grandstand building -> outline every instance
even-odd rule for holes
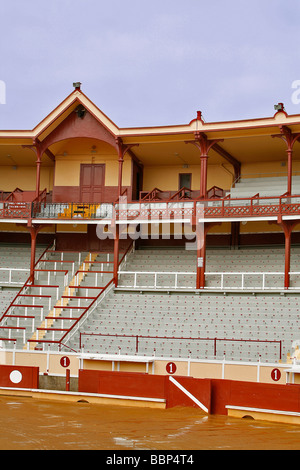
[[[298,316],[300,296],[300,115],[288,115],[281,102],[270,117],[226,122],[205,122],[200,110],[188,124],[153,127],[119,128],[82,92],[80,83],[75,83],[73,92],[32,130],[0,130],[0,256],[1,314],[0,331],[2,364],[12,369],[19,367],[38,367],[40,376],[64,377],[66,367],[75,380],[82,373],[77,390],[92,391],[82,377],[90,384],[90,371],[172,377],[174,385],[177,377],[241,381],[286,386],[287,381],[300,382],[296,361],[290,364],[300,337]],[[0,381],[0,385],[12,386],[11,382]]]

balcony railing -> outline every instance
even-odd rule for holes
[[[250,198],[232,198],[228,197],[199,200],[183,200],[153,201],[127,202],[126,200],[116,203],[51,203],[34,201],[30,202],[0,202],[0,219],[25,219],[86,220],[109,220],[114,219],[123,221],[156,220],[166,219],[175,221],[194,217],[207,219],[218,218],[269,217],[291,215],[300,215],[300,195],[289,196],[285,195],[273,197],[260,197],[256,195]]]
[[[277,197],[260,197],[257,195],[251,198],[244,198],[232,199],[228,197],[213,199],[175,202],[171,201],[166,202],[158,201],[154,201],[147,203],[143,202],[115,205],[116,215],[117,219],[123,220],[146,219],[176,219],[189,218],[195,216],[202,218],[208,218],[259,217],[266,217],[282,215],[300,215],[300,195],[290,196],[284,195]]]
[[[105,219],[107,218],[112,219],[113,204],[99,203],[46,203],[34,202],[32,205],[32,218],[51,219]]]

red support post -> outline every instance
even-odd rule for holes
[[[37,157],[36,166],[36,198],[40,197],[39,196],[40,190],[40,185],[41,161],[41,156],[40,147],[37,143],[36,146],[36,153]]]
[[[200,183],[200,198],[205,199],[207,195],[207,174],[208,154],[210,149],[218,142],[223,141],[223,139],[208,140],[206,135],[202,132],[197,131],[199,132],[195,132],[195,140],[191,141],[187,141],[184,143],[189,143],[196,146],[200,152],[200,168],[201,172]]]
[[[287,289],[290,287],[290,266],[291,244],[291,239],[292,231],[295,226],[300,223],[300,220],[282,220],[282,216],[279,216],[278,219],[277,223],[281,226],[284,232],[285,238],[285,256],[284,279],[284,288]]]
[[[196,227],[197,252],[197,257],[196,280],[196,289],[204,289],[205,285],[205,278],[206,256],[206,237],[209,230],[212,226],[216,225],[220,225],[222,223],[215,223],[204,223],[197,226]]]
[[[115,229],[114,248],[114,264],[113,275],[115,287],[119,286],[118,285],[118,276],[119,256],[119,225],[117,224],[115,224]]]
[[[66,369],[66,391],[70,391],[70,369]]]
[[[201,176],[200,185],[200,198],[205,199],[207,195],[207,169],[208,159],[208,155],[201,155],[200,160],[200,172]]]
[[[36,241],[38,233],[42,227],[39,225],[35,226],[31,225],[31,221],[28,226],[29,232],[30,230],[31,242],[31,248],[30,269],[29,284],[34,284],[35,275],[34,274],[35,261],[36,251]]]
[[[118,186],[118,196],[120,199],[122,192],[122,177],[123,171],[124,155],[122,149],[122,145],[119,145],[118,153],[119,157],[118,161],[119,163],[119,167]]]
[[[38,139],[34,139],[33,144],[31,145],[25,145],[21,146],[24,148],[28,148],[34,151],[36,155],[37,158],[36,163],[36,188],[35,192],[37,193],[35,195],[36,199],[39,195],[40,191],[40,183],[41,163],[41,159],[43,152],[42,147],[41,149],[41,144]]]
[[[31,243],[31,250],[30,269],[30,283],[33,284],[34,284],[34,271],[35,261],[36,247],[36,243],[37,231],[35,227],[30,227]]]
[[[133,146],[137,146],[140,144],[131,144],[125,145],[120,137],[116,137],[116,142],[118,150],[119,173],[118,180],[118,195],[119,199],[122,194],[122,181],[123,169],[124,157],[126,153],[126,152],[130,151]]]
[[[206,234],[204,233],[201,234],[199,233],[196,234],[197,240],[197,266],[196,285],[196,289],[203,289],[205,286],[205,274],[206,252]]]
[[[280,134],[272,135],[272,137],[278,137],[282,139],[285,143],[287,147],[288,163],[287,186],[287,195],[291,195],[292,193],[292,163],[293,147],[295,143],[299,138],[300,140],[300,133],[294,134],[291,131],[287,126],[280,126]]]

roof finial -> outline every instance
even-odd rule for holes
[[[279,103],[275,105],[274,104],[274,108],[277,112],[280,111],[285,111],[284,106],[284,104],[283,103]]]
[[[80,90],[81,84],[81,82],[73,82],[73,86],[75,89],[76,90]]]

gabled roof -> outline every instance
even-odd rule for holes
[[[290,126],[294,132],[300,128],[300,115],[289,115],[285,112],[277,112],[271,117],[233,121],[215,122],[204,122],[199,111],[197,114],[197,118],[193,119],[187,124],[178,125],[120,128],[87,97],[82,91],[80,87],[76,87],[66,98],[37,125],[31,130],[19,130],[0,131],[0,138],[33,139],[38,138],[41,142],[72,113],[78,105],[82,105],[101,125],[115,137],[119,137],[123,138],[127,141],[150,141],[155,136],[154,140],[159,141],[168,140],[167,136],[176,136],[180,140],[187,137],[188,134],[192,135],[196,131],[205,132],[209,137],[209,134],[216,134],[228,137],[234,137],[243,134],[244,136],[268,134],[274,133],[272,128],[282,125]]]
[[[81,105],[93,115],[95,119],[99,121],[113,136],[118,136],[121,130],[93,103],[80,89],[76,89],[64,100],[45,118],[32,130],[34,136],[40,140],[42,140],[48,135],[80,105]]]

